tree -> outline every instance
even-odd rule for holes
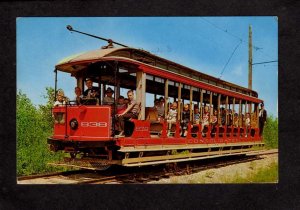
[[[27,96],[20,91],[17,94],[17,110],[16,114],[17,128],[17,175],[26,175],[34,173],[40,173],[50,171],[57,170],[57,168],[52,167],[46,164],[49,162],[61,159],[63,157],[63,153],[51,153],[48,148],[47,142],[47,138],[52,134],[53,120],[51,114],[51,108],[53,103],[54,97],[52,97],[54,90],[51,88],[46,88],[48,101],[45,105],[40,105],[38,109],[35,107]]]
[[[274,118],[272,115],[267,118],[267,122],[265,125],[263,134],[264,140],[265,143],[267,148],[278,148],[278,118]]]

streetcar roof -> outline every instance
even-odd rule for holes
[[[71,74],[86,68],[89,64],[104,60],[111,58],[115,59],[120,58],[124,61],[134,61],[143,64],[143,63],[157,68],[161,68],[159,66],[154,64],[161,62],[167,66],[171,66],[175,68],[174,72],[190,77],[195,78],[200,78],[208,81],[213,82],[245,91],[251,91],[254,96],[258,94],[254,91],[246,88],[220,79],[182,65],[174,62],[155,55],[148,52],[144,50],[127,47],[114,47],[112,48],[102,49],[98,49],[90,51],[80,53],[69,56],[59,61],[56,65],[56,69],[60,71],[71,73]],[[141,59],[136,58],[131,54],[139,54]],[[166,69],[162,69],[169,71],[173,70],[170,68]]]

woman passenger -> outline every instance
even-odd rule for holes
[[[214,110],[212,117],[211,115],[211,119],[212,131],[210,132],[215,133],[217,124],[218,124],[218,111],[216,110]]]
[[[209,107],[207,106],[204,107],[204,112],[202,118],[202,128],[201,132],[203,132],[205,126],[206,128],[209,124]]]

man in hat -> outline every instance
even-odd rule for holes
[[[103,105],[113,105],[114,103],[114,98],[111,96],[115,93],[114,92],[110,87],[108,87],[105,92],[105,96],[103,100]]]
[[[264,108],[264,104],[262,103],[260,104],[261,108],[259,112],[259,133],[260,137],[262,135],[264,126],[266,122],[267,116],[267,112]]]
[[[87,79],[86,82],[87,90],[84,91],[83,95],[88,98],[98,98],[99,96],[99,92],[97,88],[95,87],[93,87],[93,81],[91,79]]]

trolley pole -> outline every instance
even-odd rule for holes
[[[251,89],[252,91],[252,28],[250,24],[249,26],[249,54],[248,69],[248,89]]]

